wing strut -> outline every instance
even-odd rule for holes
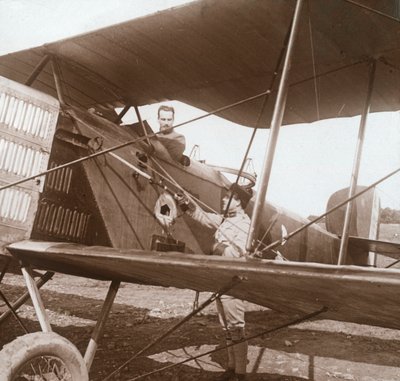
[[[21,320],[17,314],[17,310],[28,300],[30,296],[29,292],[26,292],[20,296],[15,302],[9,303],[5,298],[5,294],[1,295],[2,298],[7,305],[9,309],[3,313],[0,317],[0,325],[12,314],[19,322]],[[49,271],[42,275],[41,277],[36,283],[37,288],[40,289],[44,285],[50,280],[51,280],[54,274],[54,273]]]
[[[364,142],[367,119],[370,109],[376,69],[376,62],[374,59],[370,65],[368,91],[367,96],[360,122],[356,149],[353,166],[353,171],[351,176],[350,187],[348,196],[349,200],[356,192],[358,178],[363,147]],[[346,261],[350,224],[353,206],[353,202],[352,200],[347,203],[344,223],[339,253],[338,265],[343,265]],[[376,259],[376,254],[374,256]]]
[[[39,289],[33,278],[32,271],[30,267],[24,264],[21,268],[21,271],[24,277],[25,282],[31,298],[33,306],[34,306],[38,321],[39,321],[41,328],[43,332],[52,332],[52,330],[49,319],[39,292]]]
[[[119,124],[120,123],[122,119],[129,110],[131,107],[130,103],[129,105],[128,103],[118,115],[117,119],[113,122],[117,124]]]
[[[238,184],[242,174],[244,170],[245,165],[248,159],[248,156],[256,134],[260,126],[261,120],[264,110],[268,103],[271,94],[273,90],[274,84],[279,72],[285,53],[286,52],[292,26],[292,21],[286,33],[283,45],[281,50],[277,61],[275,67],[268,89],[264,97],[263,102],[258,115],[257,120],[250,139],[238,173],[234,184]],[[230,205],[233,197],[233,193],[231,193],[228,203],[223,214],[224,218],[227,216]]]
[[[138,120],[143,131],[143,133],[146,138],[147,143],[151,150],[154,150],[154,148],[151,142],[150,141],[147,131],[142,119],[138,106],[134,106],[134,107]]]
[[[112,307],[113,303],[118,291],[120,285],[120,281],[112,281],[109,287],[109,289],[101,311],[99,319],[93,332],[84,356],[84,361],[89,372],[98,346],[98,342],[104,330],[106,320]]]
[[[50,60],[50,56],[49,55],[45,55],[41,60],[39,63],[32,72],[28,78],[25,82],[26,87],[27,86],[31,86],[41,72]]]
[[[56,57],[52,57],[51,61],[53,74],[55,84],[56,88],[57,94],[58,99],[62,105],[65,105],[66,103],[63,95],[61,79],[61,73],[59,65],[58,60]]]
[[[271,250],[281,245],[285,241],[287,241],[302,231],[306,229],[310,226],[316,223],[329,214],[335,211],[344,205],[355,199],[375,187],[379,184],[391,177],[400,172],[400,167],[393,171],[376,181],[361,191],[357,193],[355,193],[352,197],[345,200],[336,205],[324,213],[307,223],[301,226],[290,233],[286,235],[280,239],[273,242],[264,248],[263,251]]]
[[[281,77],[276,100],[273,112],[267,149],[264,160],[260,183],[260,188],[257,194],[256,200],[254,204],[253,212],[246,247],[246,252],[251,252],[253,249],[253,242],[256,234],[256,230],[262,211],[271,173],[273,160],[279,132],[281,126],[285,108],[288,89],[288,82],[295,42],[299,27],[300,15],[303,3],[303,0],[297,0],[292,22],[292,25],[288,45]]]

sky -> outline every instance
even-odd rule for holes
[[[332,193],[349,185],[358,132],[359,117],[326,120],[309,124],[286,126],[281,129],[272,173],[267,195],[268,200],[303,216],[322,214],[325,210],[328,198]],[[167,8],[184,4],[188,0],[59,0],[55,1],[41,0],[0,0],[0,55],[40,45],[138,17]],[[186,136],[187,144],[186,154],[189,155],[194,145],[199,145],[200,158],[211,164],[235,168],[240,167],[252,130],[213,116],[179,129]],[[375,113],[369,116],[360,172],[359,184],[368,185],[400,166],[400,113]],[[383,207],[400,208],[400,175],[396,176],[378,187]],[[268,130],[259,130],[250,153],[256,173],[260,175],[269,134]],[[176,124],[204,114],[204,112],[179,102],[166,102],[176,108]],[[158,105],[150,105],[141,108],[142,117],[148,120],[152,127],[157,130],[156,116]]]

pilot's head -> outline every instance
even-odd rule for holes
[[[232,194],[232,199],[229,208],[228,213],[234,212],[241,208],[244,209],[246,208],[252,196],[252,192],[251,189],[247,189],[238,185],[239,184],[232,184],[222,200],[222,207],[223,211],[225,211]]]
[[[167,134],[171,132],[174,122],[174,116],[175,112],[174,108],[169,106],[163,105],[161,105],[158,110],[158,120],[160,127],[160,131],[164,132],[163,133],[163,134]]]

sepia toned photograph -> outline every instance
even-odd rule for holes
[[[400,381],[400,0],[0,0],[0,381]]]

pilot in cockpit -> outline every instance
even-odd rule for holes
[[[184,135],[177,132],[173,129],[174,119],[175,115],[175,111],[173,107],[165,105],[161,105],[158,110],[158,121],[161,133],[157,135],[158,139],[164,146],[168,151],[171,157],[176,161],[182,163],[184,157],[183,153],[186,147],[186,143]]]

